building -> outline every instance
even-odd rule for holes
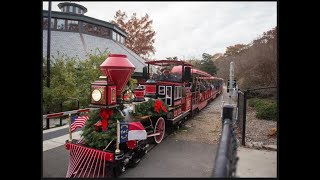
[[[145,61],[143,58],[136,54],[125,46],[125,39],[127,36],[126,32],[115,25],[111,23],[90,17],[83,15],[88,11],[87,8],[79,4],[68,2],[58,3],[58,6],[61,10],[61,12],[51,11],[51,20],[50,24],[51,30],[50,54],[56,57],[62,54],[64,54],[70,57],[76,57],[81,60],[86,59],[86,53],[95,53],[98,51],[102,51],[107,50],[114,54],[126,54],[128,58],[136,68],[133,76],[138,77],[142,76],[143,67],[146,66]],[[43,57],[47,57],[47,33],[49,24],[48,19],[48,11],[43,10]]]

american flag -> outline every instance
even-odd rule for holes
[[[86,114],[85,116],[75,116],[71,117],[71,132],[72,132],[78,128],[82,128],[85,124],[86,120],[90,119],[89,118]]]

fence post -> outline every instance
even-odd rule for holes
[[[247,93],[250,92],[245,90],[243,93],[244,93],[243,96],[243,116],[242,131],[242,145],[245,146],[245,138],[246,132],[245,134],[246,128],[246,117],[247,101]]]
[[[239,123],[239,112],[240,104],[239,106],[240,99],[239,101],[240,95],[238,94],[240,94],[238,90],[237,93],[237,104],[236,108],[237,106],[236,113],[236,121],[238,125]]]
[[[50,125],[49,120],[51,119],[47,118],[46,119],[46,129],[49,129],[50,127]],[[47,115],[48,114],[51,112],[47,111]]]
[[[223,120],[227,119],[233,120],[233,106],[229,104],[227,104],[223,106],[223,110],[222,121],[225,121]],[[225,122],[221,122],[223,123]]]
[[[60,112],[63,112],[63,102],[61,102],[60,105]],[[60,118],[60,126],[62,126],[62,115]]]

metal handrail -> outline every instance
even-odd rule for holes
[[[233,125],[233,111],[234,107],[230,104],[226,104],[223,108],[223,115],[222,120],[223,126],[217,153],[216,156],[215,163],[215,167],[213,173],[213,177],[217,178],[234,177],[235,177],[237,163],[239,158],[237,156],[237,147],[238,147],[236,138],[235,133],[235,129]]]

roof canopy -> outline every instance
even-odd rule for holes
[[[203,71],[193,68],[192,70],[192,74],[197,74],[201,76],[214,77],[209,74]]]
[[[148,61],[144,63],[148,64],[162,66],[179,65],[183,65],[192,66],[191,64],[184,61],[168,60],[156,60],[154,61]]]

